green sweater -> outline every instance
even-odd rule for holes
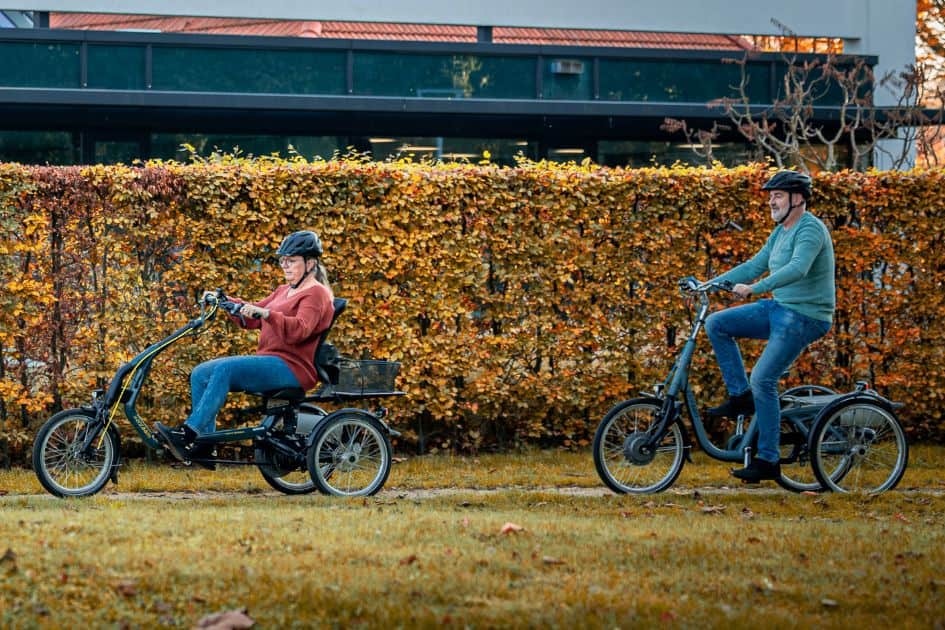
[[[775,228],[760,251],[749,260],[716,278],[717,282],[725,279],[735,284],[749,284],[767,271],[769,275],[753,286],[753,295],[773,292],[773,298],[782,305],[814,319],[832,322],[836,299],[835,280],[835,261],[832,241],[828,230],[821,220],[808,212],[804,212],[798,221],[789,230],[780,225]]]

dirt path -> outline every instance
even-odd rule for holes
[[[496,495],[504,492],[530,494],[556,494],[564,496],[587,497],[619,496],[604,487],[557,486],[553,487],[507,487],[483,489],[479,488],[436,488],[408,489],[393,487],[386,488],[370,498],[383,501],[400,500],[420,500],[454,496],[459,497]],[[256,497],[266,498],[287,496],[274,490],[226,491],[120,491],[104,490],[98,496],[109,499],[128,501],[165,500],[201,500]],[[650,495],[653,499],[663,496],[733,496],[741,494],[758,495],[783,494],[790,497],[794,494],[775,486],[744,487],[714,486],[693,487],[689,486],[675,486],[659,494]],[[945,496],[945,490],[936,488],[897,489],[891,492],[906,495]],[[11,500],[48,497],[48,494],[5,494],[0,490],[0,505]]]

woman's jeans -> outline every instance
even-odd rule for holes
[[[252,355],[250,356],[232,356],[215,359],[200,364],[192,371],[190,379],[191,383],[192,411],[185,423],[199,434],[210,433],[215,430],[215,421],[217,414],[225,403],[228,393],[232,391],[259,392],[287,388],[299,388],[300,384],[294,374],[283,360],[273,356]]]
[[[757,457],[770,462],[779,462],[780,410],[778,383],[783,374],[806,347],[829,332],[831,323],[814,319],[782,306],[773,300],[767,299],[713,313],[706,320],[705,329],[713,347],[729,396],[741,395],[750,388],[753,395],[759,432]],[[767,339],[767,344],[751,373],[750,384],[747,378],[743,360],[736,342],[736,338]]]

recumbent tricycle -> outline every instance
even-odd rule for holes
[[[318,405],[329,403],[344,405],[352,401],[404,395],[393,386],[401,364],[389,361],[355,361],[338,357],[326,340],[332,326],[347,306],[347,299],[334,298],[334,316],[328,329],[321,334],[313,359],[322,385],[310,395],[300,388],[246,393],[259,399],[258,404],[239,410],[240,416],[262,416],[258,425],[220,430],[197,439],[190,462],[214,469],[216,463],[256,465],[268,484],[286,494],[305,494],[313,491],[340,496],[366,496],[376,494],[387,480],[392,462],[391,437],[399,435],[384,420],[388,410],[379,406],[371,410],[347,407],[329,412]],[[165,338],[153,344],[118,369],[106,391],[95,390],[90,405],[64,410],[51,417],[40,429],[35,440],[32,457],[33,468],[42,486],[56,497],[90,496],[100,491],[110,480],[117,483],[120,464],[121,438],[115,422],[122,413],[147,446],[154,449],[163,447],[156,434],[142,419],[135,406],[156,357],[178,341],[197,334],[221,309],[236,316],[241,305],[225,299],[224,291],[206,292],[199,316]],[[251,441],[254,453],[252,461],[219,459],[215,448],[221,444]]]

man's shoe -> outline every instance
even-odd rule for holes
[[[758,483],[763,480],[775,480],[781,477],[780,462],[773,463],[762,459],[756,458],[752,458],[748,466],[740,469],[731,470],[733,476],[747,483]]]
[[[155,429],[162,442],[166,445],[169,451],[181,462],[189,462],[191,457],[190,450],[197,435],[195,431],[186,425],[182,425],[175,429],[166,426],[159,422],[155,424]]]
[[[754,413],[755,408],[752,391],[750,389],[743,393],[735,396],[730,396],[728,400],[721,405],[707,409],[707,415],[715,417],[736,418],[740,415],[745,416],[749,416]]]

